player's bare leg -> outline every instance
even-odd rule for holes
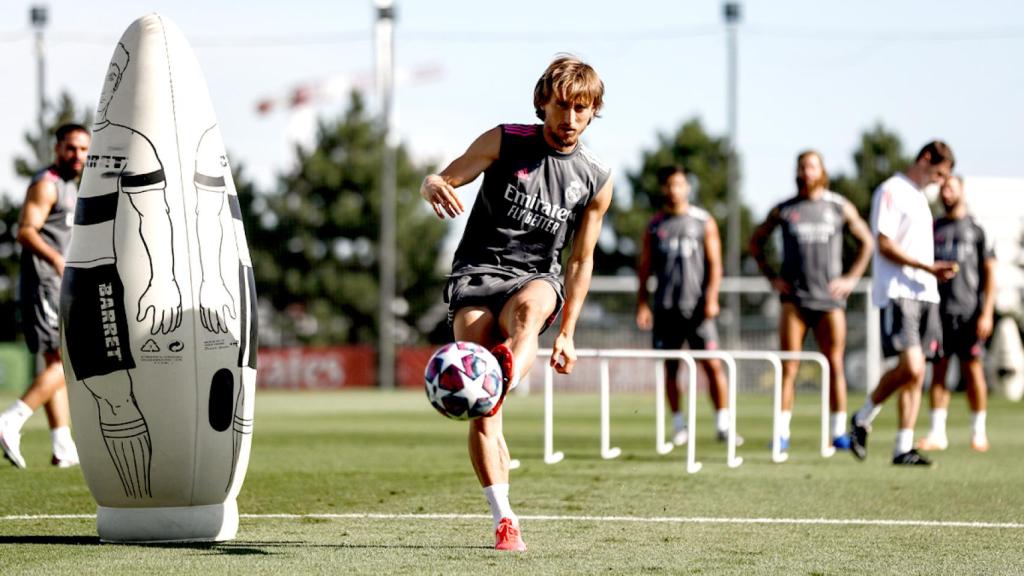
[[[849,449],[849,440],[844,435],[847,422],[847,386],[844,363],[846,340],[846,322],[845,311],[837,309],[824,313],[814,329],[814,334],[820,350],[826,357],[829,364],[830,386],[830,421],[833,444],[838,448]]]
[[[916,420],[916,410],[913,399],[915,391],[919,396],[925,373],[925,359],[921,346],[913,346],[900,353],[898,364],[883,375],[875,389],[851,420],[851,450],[858,459],[864,459],[866,455],[866,438],[871,429],[871,424],[880,411],[883,403],[894,393],[898,391],[909,393],[908,398],[902,398],[900,404],[900,429],[897,435],[897,449],[905,447],[904,453],[912,450],[913,436],[913,425]]]
[[[717,359],[710,359],[699,362],[708,380],[709,394],[716,411],[716,436],[719,441],[725,441],[731,424],[731,420],[727,381],[721,361]],[[743,445],[743,437],[736,435],[736,446]]]
[[[673,415],[673,436],[672,440],[674,445],[679,446],[687,444],[689,432],[681,408],[681,395],[679,385],[678,375],[680,364],[679,360],[666,360],[664,364],[665,382],[665,392],[671,414]]]
[[[25,462],[20,452],[21,427],[40,406],[45,406],[51,431],[51,437],[54,453],[53,463],[62,467],[75,466],[78,462],[78,453],[70,433],[69,410],[63,371],[59,353],[50,352],[43,355],[44,367],[36,376],[25,394],[10,407],[0,415],[0,445],[6,458],[19,468],[25,468]]]
[[[948,443],[946,432],[946,422],[950,398],[950,394],[946,386],[949,362],[949,357],[943,357],[932,365],[932,376],[929,395],[931,408],[930,423],[930,429],[928,433],[918,444],[919,449],[929,451],[946,450]]]
[[[518,520],[509,503],[509,455],[502,431],[502,413],[500,408],[494,415],[469,421],[468,450],[474,471],[483,489],[492,513],[493,527],[497,531],[503,519],[508,519],[518,535]],[[453,324],[455,340],[475,342],[489,349],[501,342],[497,319],[487,307],[462,307],[456,313]]]
[[[982,363],[979,358],[972,358],[968,360],[961,359],[962,372],[967,384],[967,394],[971,413],[972,429],[971,448],[979,452],[986,452],[989,448],[986,426],[987,410],[987,388]]]
[[[808,328],[795,305],[785,301],[781,306],[779,324],[780,350],[785,351],[801,351]],[[799,365],[798,361],[783,361],[780,434],[781,438],[772,440],[780,442],[782,450],[788,450],[790,435],[790,425],[795,397],[795,382]]]

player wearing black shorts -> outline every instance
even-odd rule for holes
[[[972,424],[971,448],[979,452],[986,452],[989,448],[986,426],[987,390],[982,359],[985,342],[992,334],[995,298],[995,256],[984,231],[967,212],[962,179],[954,175],[941,187],[940,198],[946,214],[934,221],[935,255],[937,259],[956,262],[959,268],[957,275],[950,281],[939,286],[943,350],[941,357],[934,361],[931,388],[931,430],[918,446],[922,450],[943,450],[947,448],[946,419],[950,394],[946,387],[949,359],[955,355],[959,360],[961,374],[966,384]]]
[[[779,294],[781,305],[779,324],[780,349],[784,351],[801,351],[808,330],[812,330],[820,350],[828,358],[830,377],[830,415],[833,444],[838,449],[849,449],[849,438],[846,434],[846,383],[844,365],[846,326],[845,308],[847,298],[866,269],[873,245],[870,230],[851,202],[828,189],[829,181],[821,155],[815,151],[806,151],[797,156],[797,195],[773,207],[766,219],[752,234],[750,250],[759,267]],[[798,361],[786,361],[783,365],[782,402],[779,442],[782,450],[788,450]],[[783,258],[781,271],[774,271],[765,258],[764,245],[774,228],[779,228],[782,236]],[[859,244],[858,254],[847,271],[843,272],[842,252],[844,228],[848,228]]]
[[[707,211],[688,202],[690,187],[682,166],[665,166],[657,172],[663,203],[662,208],[651,220],[644,235],[638,267],[639,282],[636,321],[639,328],[653,331],[654,349],[677,350],[687,344],[694,350],[714,350],[720,347],[715,320],[719,312],[718,296],[722,273],[720,236],[716,222]],[[710,395],[716,411],[717,439],[725,441],[731,423],[725,376],[719,359],[699,361],[707,377]],[[680,446],[688,441],[688,432],[680,402],[678,375],[679,360],[665,361],[666,393],[673,419],[673,443]],[[658,281],[652,305],[648,293],[647,282],[653,273]]]
[[[459,216],[465,209],[454,189],[485,176],[456,252],[445,295],[456,340],[475,342],[492,349],[504,371],[507,390],[515,386],[522,375],[528,374],[537,353],[539,333],[552,324],[561,309],[563,316],[550,361],[559,373],[571,373],[576,360],[573,341],[575,326],[591,281],[594,251],[604,215],[612,199],[612,181],[609,170],[579,140],[602,106],[604,85],[593,68],[575,58],[565,55],[553,60],[534,87],[534,109],[542,125],[504,124],[487,131],[440,173],[426,176],[419,192],[440,218]],[[502,430],[500,405],[492,416],[469,421],[469,456],[492,511],[497,549],[524,551],[518,521],[509,503],[509,456]],[[564,289],[560,278],[562,249],[575,237],[566,268]]]
[[[910,168],[889,178],[875,190],[872,201],[871,226],[876,239],[876,248],[873,260],[873,301],[881,310],[881,335],[883,352],[886,357],[898,357],[898,364],[884,374],[861,408],[851,419],[851,451],[858,460],[866,458],[867,439],[872,422],[881,409],[881,404],[894,393],[899,392],[899,426],[893,452],[893,464],[904,466],[931,465],[930,461],[919,454],[913,443],[913,430],[917,416],[927,359],[938,353],[942,337],[938,314],[938,281],[948,281],[956,275],[956,263],[935,260],[931,212],[923,189],[927,184],[944,184],[953,169],[954,161],[952,150],[942,141],[933,141],[922,148]]]
[[[58,314],[60,289],[75,210],[78,180],[82,173],[91,139],[87,129],[77,124],[66,124],[56,130],[55,163],[35,175],[30,184],[21,211],[17,240],[22,246],[19,286],[19,300],[22,325],[27,345],[35,360],[35,378],[24,395],[0,415],[0,445],[6,458],[20,469],[26,465],[20,450],[21,427],[41,404],[45,406],[51,430],[52,464],[61,467],[77,466],[79,460],[76,446],[71,436],[68,401],[60,350],[59,319]]]

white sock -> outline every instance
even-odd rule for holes
[[[54,454],[58,454],[68,447],[73,446],[74,442],[71,435],[70,428],[66,426],[63,426],[50,430],[51,442]]]
[[[791,433],[790,428],[792,413],[791,411],[782,411],[780,414],[780,418],[779,422],[781,438],[788,439]]]
[[[842,436],[846,433],[847,419],[847,413],[844,411],[840,411],[836,412],[832,412],[830,416],[831,434],[834,439]]]
[[[512,510],[509,501],[509,484],[494,484],[483,489],[491,510],[493,522],[493,529],[497,529],[498,524],[502,518],[510,518],[517,527],[519,525],[518,518]]]
[[[894,457],[908,452],[913,448],[913,443],[914,433],[913,429],[904,429],[900,428],[897,432],[894,450]]]
[[[936,408],[932,410],[930,415],[931,423],[930,435],[935,438],[944,438],[946,435],[947,409]]]
[[[859,411],[855,415],[856,421],[859,425],[866,426],[870,426],[870,425],[880,412],[882,407],[881,405],[875,405],[869,397]]]
[[[21,400],[18,399],[6,410],[0,416],[4,419],[12,426],[19,431],[31,416],[33,411],[30,407]]]
[[[987,435],[986,430],[987,411],[984,410],[976,412],[972,412],[971,417],[972,433],[975,437]]]
[[[673,412],[672,416],[672,420],[673,426],[675,431],[686,429],[685,414],[681,412]]]
[[[727,408],[723,408],[716,411],[716,428],[719,433],[726,433],[730,427],[730,410]]]

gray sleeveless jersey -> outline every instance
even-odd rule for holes
[[[705,248],[705,236],[710,214],[701,208],[691,205],[684,214],[676,215],[660,212],[650,220],[647,232],[651,250],[651,270],[656,275],[657,283],[652,307],[656,311],[676,310],[688,317],[703,313],[705,289],[708,281]]]
[[[781,296],[782,300],[792,302],[801,307],[813,310],[826,310],[845,308],[845,300],[833,298],[828,289],[828,283],[842,275],[842,257],[843,229],[845,224],[844,207],[847,200],[835,192],[825,191],[817,200],[797,196],[783,202],[776,206],[783,243],[783,261],[780,277],[792,286],[793,293]]]
[[[57,192],[57,199],[39,232],[46,243],[62,254],[66,254],[69,244],[77,197],[77,183],[73,180],[62,180],[54,165],[35,174],[31,182],[31,186],[43,180],[53,183]],[[23,247],[21,258],[21,283],[24,289],[32,289],[37,284],[48,283],[59,287],[61,279],[51,264]]]
[[[984,261],[995,257],[992,248],[987,242],[984,231],[971,216],[958,219],[940,217],[934,221],[935,260],[952,261],[959,263],[959,271],[950,281],[939,284],[940,302],[941,313],[962,318],[970,318],[977,314],[983,297]]]
[[[527,273],[546,273],[559,274],[561,270],[560,258],[562,250],[578,227],[583,211],[609,178],[609,171],[581,142],[572,153],[562,154],[550,149],[543,137],[541,125],[501,125],[501,146],[499,156],[485,172],[482,186],[469,216],[465,230],[454,256],[453,275],[498,268],[511,269]]]

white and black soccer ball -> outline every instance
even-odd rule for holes
[[[447,344],[436,351],[428,361],[425,371],[425,392],[432,406],[444,416],[457,420],[469,420],[491,415],[500,404],[504,391],[504,381],[498,361],[487,349],[475,343],[459,341]]]

